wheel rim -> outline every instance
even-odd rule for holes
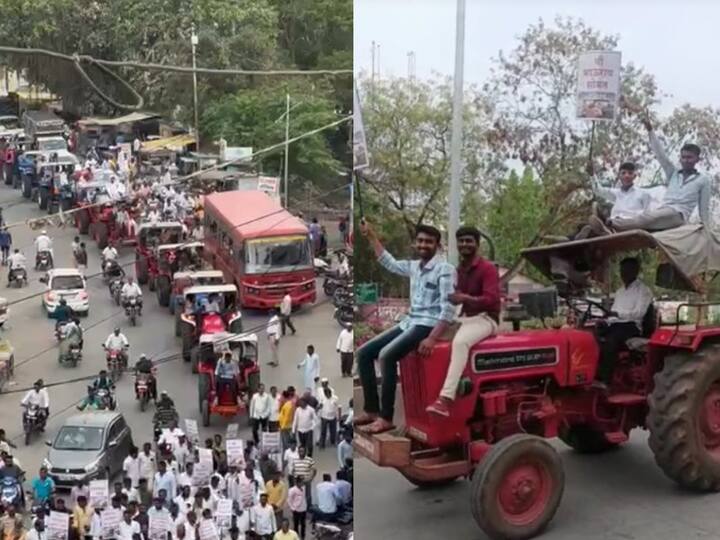
[[[703,445],[709,454],[716,460],[720,461],[720,383],[715,382],[708,390],[703,400],[699,416],[700,430]]]
[[[499,511],[505,521],[515,526],[525,526],[531,524],[541,516],[549,503],[553,489],[552,477],[546,465],[538,461],[524,461],[516,464],[507,470],[499,486],[497,497]]]

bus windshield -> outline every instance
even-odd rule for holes
[[[249,240],[246,245],[245,254],[246,273],[251,274],[271,272],[285,272],[313,267],[309,241],[306,236],[288,236],[253,240]]]

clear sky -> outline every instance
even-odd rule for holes
[[[589,25],[605,33],[620,35],[619,49],[623,52],[623,63],[630,61],[655,75],[661,91],[673,95],[662,104],[664,110],[685,102],[698,106],[720,105],[720,2],[708,0],[466,0],[465,82],[483,83],[488,75],[492,59],[499,50],[510,51],[526,28],[541,18],[549,25],[557,15],[582,18]],[[370,72],[372,42],[379,44],[379,76],[406,76],[408,72],[408,51],[415,51],[416,77],[427,78],[434,72],[451,75],[454,68],[455,0],[354,0],[354,70]]]

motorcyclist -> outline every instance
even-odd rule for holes
[[[148,389],[153,400],[157,402],[157,387],[156,380],[153,373],[153,362],[145,354],[141,354],[135,365],[135,371],[136,377],[135,386],[136,398],[139,398],[138,391],[138,386],[137,382],[138,378],[141,374],[147,376]]]
[[[42,379],[38,379],[34,384],[32,389],[28,391],[21,401],[21,405],[26,409],[31,406],[36,406],[39,408],[41,416],[40,422],[41,422],[40,430],[44,432],[44,427],[46,420],[49,415],[49,396],[46,389],[44,387],[44,383]]]
[[[50,262],[53,266],[53,244],[52,240],[48,235],[46,230],[42,230],[40,235],[35,239],[34,244],[36,251],[36,269],[38,265],[40,253],[45,252],[49,252]]]
[[[48,316],[56,320],[56,330],[62,325],[66,323],[73,317],[73,312],[65,299],[60,299],[60,300],[54,311]]]
[[[134,298],[137,300],[138,309],[138,313],[141,314],[142,312],[142,291],[140,287],[134,282],[132,277],[128,277],[127,282],[123,287],[121,291],[121,296],[123,300],[123,305],[124,307],[129,299]]]
[[[60,360],[64,359],[67,355],[72,345],[78,345],[82,350],[83,340],[83,334],[77,318],[73,318],[66,323],[62,328],[60,338],[59,350]]]
[[[106,275],[110,274],[110,270],[117,265],[117,261],[118,255],[117,249],[112,245],[108,244],[102,252],[102,267],[103,271]]]
[[[127,365],[127,350],[129,347],[129,342],[126,336],[120,332],[120,328],[116,327],[112,333],[107,338],[103,346],[104,349],[109,353],[112,351],[117,351],[119,356],[123,363],[123,365]]]
[[[15,249],[13,253],[9,256],[7,261],[9,269],[8,278],[8,287],[12,283],[13,270],[26,270],[26,266],[27,262],[25,256],[21,253],[19,249]]]
[[[168,427],[174,423],[177,424],[178,420],[178,414],[175,408],[174,403],[165,390],[161,394],[160,399],[157,401],[156,410],[153,420],[153,426]]]
[[[103,405],[97,395],[94,387],[95,386],[91,385],[87,387],[87,396],[78,404],[77,409],[82,411],[86,408],[90,408],[91,410],[95,410],[102,409]]]
[[[92,387],[96,390],[104,389],[110,392],[114,386],[113,382],[105,369],[99,371],[98,377],[93,383]]]

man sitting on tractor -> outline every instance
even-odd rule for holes
[[[458,320],[461,324],[452,341],[451,358],[444,385],[437,400],[427,408],[428,412],[445,417],[450,415],[449,408],[455,398],[458,385],[468,360],[469,349],[475,344],[493,335],[497,329],[501,304],[498,271],[494,264],[478,255],[478,250],[480,239],[480,231],[474,227],[462,226],[456,232],[457,245],[461,263],[457,268],[457,289],[450,296],[451,303],[462,306]]]
[[[420,225],[416,228],[415,247],[420,259],[398,261],[385,249],[373,229],[363,220],[361,227],[362,232],[370,241],[381,265],[391,272],[410,278],[411,304],[409,314],[401,323],[387,330],[364,344],[357,352],[358,367],[364,395],[364,413],[355,418],[355,423],[362,426],[362,430],[368,433],[379,433],[392,429],[397,378],[397,362],[417,348],[420,355],[425,356],[431,352],[436,342],[449,326],[453,319],[455,310],[450,298],[454,291],[455,271],[439,252],[441,233],[432,226]],[[382,372],[382,407],[379,402],[374,362],[377,357],[380,361]]]
[[[638,277],[640,269],[640,264],[637,258],[624,258],[620,264],[620,274],[623,285],[616,291],[611,309],[609,313],[610,318],[605,321],[600,321],[597,327],[597,333],[600,345],[601,355],[596,378],[599,382],[606,385],[611,383],[614,366],[619,352],[627,340],[641,335],[643,320],[653,300],[652,292]]]
[[[228,352],[225,352],[222,361],[218,362],[215,370],[216,382],[216,391],[215,404],[217,404],[221,389],[225,386],[229,386],[231,393],[233,396],[237,395],[237,377],[239,374],[239,365],[233,361],[232,353]]]

